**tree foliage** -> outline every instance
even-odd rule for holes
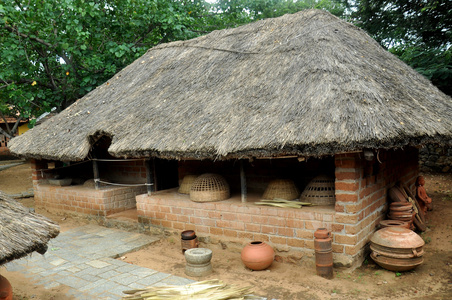
[[[349,1],[354,8],[353,16],[360,26],[368,32],[380,43],[433,82],[439,89],[452,96],[452,89],[450,85],[452,78],[451,44],[452,36],[452,1],[448,0],[361,0],[359,1]]]
[[[36,116],[53,107],[63,109],[88,92],[104,82],[118,71],[143,54],[151,47],[160,43],[195,37],[198,33],[190,29],[198,22],[190,15],[194,12],[205,10],[206,3],[202,1],[149,0],[64,0],[42,1],[16,0],[0,0],[0,111],[10,115],[16,115],[25,118]]]

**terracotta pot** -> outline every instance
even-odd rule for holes
[[[196,238],[196,236],[195,231],[191,230],[186,230],[181,233],[181,239],[184,240],[191,240]]]
[[[1,274],[0,276],[0,300],[12,300],[13,298],[12,287],[8,280],[4,277]]]
[[[241,253],[241,257],[242,261],[245,265],[247,267],[252,270],[262,270],[268,268],[272,263],[275,257],[275,253],[272,247],[264,242],[258,241],[253,241],[244,247]]]

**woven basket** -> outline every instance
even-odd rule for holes
[[[220,175],[216,174],[206,173],[196,178],[194,182],[192,183],[190,191],[190,200],[197,202],[208,202],[225,200],[230,197],[230,193],[229,186],[225,178]]]
[[[329,177],[325,175],[321,175],[316,177],[307,185],[305,189],[302,193],[300,197],[300,202],[306,202],[318,205],[335,205],[335,182],[334,178]]]
[[[192,184],[198,176],[199,175],[185,175],[180,185],[178,192],[182,194],[190,194],[190,191]]]
[[[271,200],[276,199],[292,200],[297,199],[300,193],[292,180],[288,179],[277,179],[271,181],[268,185],[262,197],[263,199],[267,199]]]

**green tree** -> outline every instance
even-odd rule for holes
[[[55,107],[63,109],[90,91],[110,78],[121,69],[143,54],[147,49],[160,43],[191,38],[199,35],[197,28],[200,23],[191,14],[202,13],[210,7],[206,2],[195,0],[57,0],[48,1],[9,0],[0,0],[0,113],[25,119],[36,116]],[[9,136],[14,135],[12,131],[3,133]]]
[[[354,6],[352,16],[358,24],[375,38],[380,44],[388,49],[429,79],[445,93],[452,95],[452,89],[450,85],[452,78],[451,42],[452,38],[452,1],[448,0],[359,0],[357,1],[349,1],[350,6]]]

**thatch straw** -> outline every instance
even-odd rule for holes
[[[8,262],[12,260],[21,258],[35,251],[43,254],[47,248],[47,242],[52,238],[56,237],[59,233],[59,226],[50,220],[40,215],[31,212],[15,200],[8,197],[7,195],[0,191],[0,265]]]
[[[251,287],[247,287],[241,288],[226,284],[216,278],[211,280],[208,280],[185,285],[183,286],[168,286],[154,287],[138,290],[124,291],[125,294],[130,294],[123,297],[124,300],[160,300],[164,299],[171,300],[202,299],[216,300],[237,299],[262,299],[259,297],[249,295]]]
[[[409,145],[416,146],[432,142],[452,144],[452,100],[436,88],[425,78],[383,48],[362,30],[324,11],[318,10],[307,10],[299,13],[256,22],[237,28],[213,32],[203,37],[156,46],[112,78],[58,115],[11,141],[9,145],[13,153],[26,157],[73,161],[85,159],[92,144],[104,134],[112,138],[109,154],[119,157],[144,157],[218,159],[279,156],[283,155],[320,156],[369,148],[395,148]]]

